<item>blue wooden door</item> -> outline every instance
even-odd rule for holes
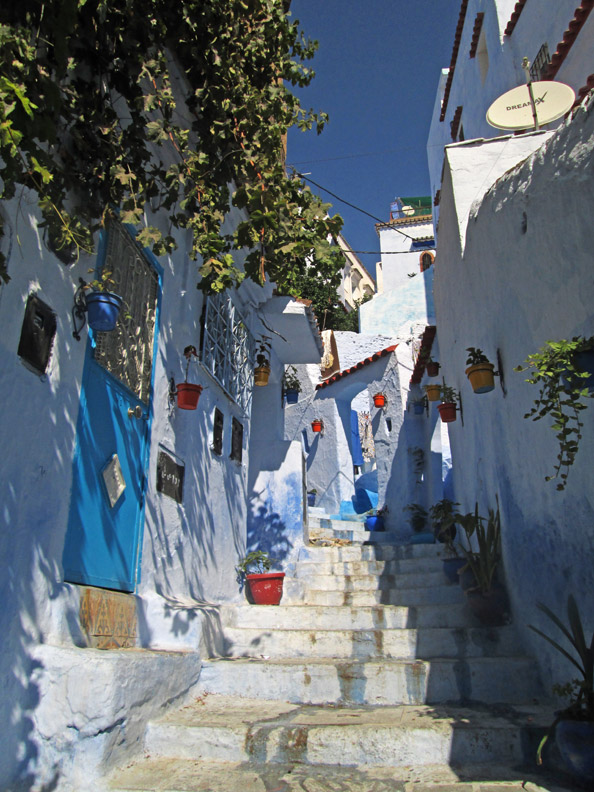
[[[111,273],[113,291],[121,295],[124,302],[116,330],[109,333],[89,333],[88,348],[83,376],[68,528],[63,556],[64,576],[67,581],[132,592],[138,582],[143,522],[144,489],[149,443],[153,360],[159,296],[159,275],[122,224],[112,221],[100,244],[99,269]]]

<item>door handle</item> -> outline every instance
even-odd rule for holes
[[[127,413],[129,418],[131,419],[133,418],[140,419],[144,418],[142,408],[139,404],[134,407],[129,407]]]

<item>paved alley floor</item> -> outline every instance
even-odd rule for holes
[[[576,787],[563,784],[532,772],[499,767],[459,768],[455,771],[445,766],[428,766],[412,768],[350,767],[268,763],[260,766],[248,763],[209,762],[161,758],[151,759],[147,757],[118,772],[111,782],[111,789],[118,792],[577,792]]]

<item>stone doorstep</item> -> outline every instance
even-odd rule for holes
[[[551,711],[549,707],[502,708],[470,708],[414,706],[382,707],[319,707],[292,705],[284,702],[208,696],[190,703],[149,726],[145,746],[149,755],[245,762],[296,762],[313,765],[400,766],[414,765],[526,761],[525,750],[534,755],[538,741],[550,723]]]
[[[544,773],[536,773],[533,768],[522,769],[490,763],[479,765],[464,764],[456,767],[445,765],[426,765],[415,767],[361,767],[310,765],[271,763],[266,764],[187,760],[166,758],[146,758],[112,774],[108,792],[269,792],[302,792],[308,790],[319,792],[425,792],[576,792],[569,787],[562,786]]]
[[[251,628],[243,626],[224,629],[224,640],[227,647],[224,657],[260,657],[264,655],[276,657],[320,657],[352,659],[395,658],[405,659],[464,658],[479,656],[513,656],[518,644],[516,630],[510,626],[493,629],[482,627],[460,628],[435,628],[341,629],[322,630],[311,627],[303,629],[289,628]]]
[[[463,601],[458,603],[443,603],[420,606],[405,606],[376,604],[367,606],[345,606],[341,607],[303,604],[285,605],[281,602],[279,606],[259,606],[248,604],[232,604],[220,606],[219,612],[222,627],[237,627],[271,629],[301,629],[306,625],[313,630],[350,629],[393,629],[431,627],[463,628],[477,626]]]
[[[525,657],[478,657],[465,659],[441,658],[429,661],[398,659],[366,660],[326,658],[283,658],[279,659],[255,658],[222,659],[205,661],[197,689],[201,693],[285,700],[307,704],[380,705],[384,706],[405,704],[416,705],[449,702],[479,701],[487,703],[508,702],[529,702],[540,696],[541,692],[533,661]]]

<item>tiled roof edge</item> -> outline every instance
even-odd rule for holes
[[[316,385],[316,390],[320,390],[349,375],[395,351],[398,345],[397,344],[387,347],[360,361],[349,368],[335,374],[326,380]]]

